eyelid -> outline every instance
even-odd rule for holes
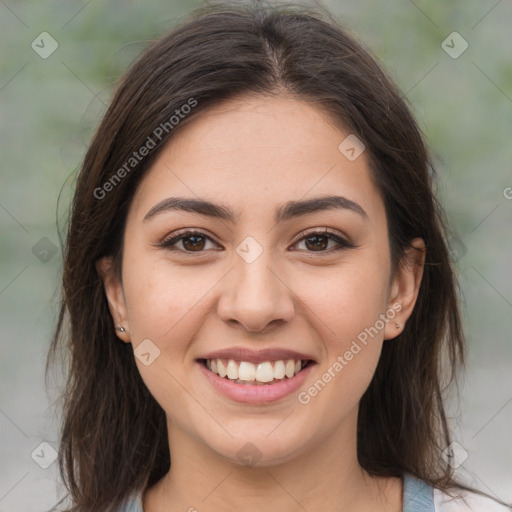
[[[311,228],[302,231],[299,233],[292,244],[294,246],[305,239],[309,236],[318,235],[330,235],[330,239],[339,245],[338,247],[325,251],[304,251],[313,254],[330,254],[336,250],[355,248],[358,246],[349,241],[347,237],[329,228]],[[164,238],[160,243],[153,244],[165,249],[190,255],[196,255],[206,253],[209,251],[185,251],[181,249],[171,249],[172,245],[185,238],[197,235],[202,236],[218,245],[220,245],[211,235],[198,228],[183,228]]]
[[[294,246],[300,241],[309,236],[316,235],[331,235],[335,241],[338,241],[338,243],[343,244],[347,246],[353,246],[346,236],[336,231],[329,228],[312,228],[301,231],[298,235],[296,239],[293,243]]]
[[[190,237],[196,235],[200,235],[205,237],[209,239],[219,245],[220,245],[213,236],[204,231],[199,228],[183,228],[171,234],[172,235],[167,235],[160,243],[156,244],[160,246],[166,244],[174,239]]]
[[[200,236],[213,243],[220,246],[220,243],[216,241],[214,237],[201,229],[197,228],[184,228],[174,232],[170,235],[165,236],[163,240],[152,245],[170,252],[177,253],[186,256],[199,256],[209,254],[212,249],[208,250],[194,251],[186,251],[182,249],[174,247],[173,246],[185,238],[196,236]],[[218,251],[223,249],[216,248],[212,250]]]

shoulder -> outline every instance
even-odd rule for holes
[[[470,491],[460,491],[454,490],[453,497],[446,493],[438,489],[433,489],[433,495],[435,508],[435,512],[511,512],[512,508],[502,505],[490,498]]]

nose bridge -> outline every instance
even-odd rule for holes
[[[218,310],[219,316],[225,321],[236,321],[252,331],[258,331],[263,329],[270,323],[276,320],[289,321],[293,314],[294,308],[291,293],[285,284],[285,280],[279,276],[278,266],[273,258],[273,252],[271,248],[264,248],[262,244],[252,237],[247,237],[237,248],[234,257],[233,270],[220,299]]]

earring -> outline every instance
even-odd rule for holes
[[[400,329],[400,324],[398,323],[396,323],[394,324],[397,329]]]
[[[115,328],[115,329],[120,332],[126,332],[126,329],[121,325]]]

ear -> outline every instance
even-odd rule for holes
[[[415,238],[411,242],[402,261],[399,264],[391,283],[390,287],[389,302],[388,307],[397,313],[392,320],[386,324],[384,334],[384,339],[393,339],[401,333],[414,308],[418,295],[422,279],[426,252],[424,240],[420,238]]]
[[[96,269],[103,282],[106,295],[110,311],[118,338],[125,342],[130,342],[129,329],[127,310],[122,284],[117,274],[114,269],[112,257],[105,257],[100,259],[96,263]],[[122,326],[126,332],[120,332],[117,328]]]

